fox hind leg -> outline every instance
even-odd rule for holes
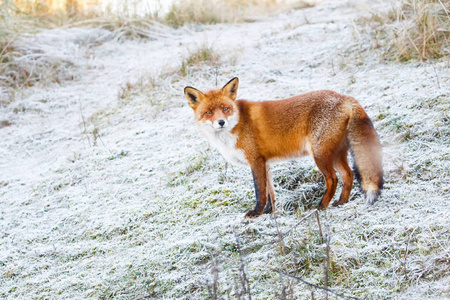
[[[323,175],[325,179],[326,191],[320,203],[318,208],[321,210],[325,210],[328,206],[336,191],[337,185],[337,177],[333,165],[333,155],[322,155],[316,152],[314,155],[314,159],[317,166]]]
[[[269,214],[273,212],[274,209],[273,208],[272,199],[270,194],[268,194],[267,202],[263,213],[265,214]]]
[[[335,158],[334,165],[340,176],[343,182],[343,188],[339,200],[332,203],[332,206],[336,206],[344,204],[348,202],[348,201],[353,184],[353,173],[351,169],[348,164],[347,155],[348,157],[348,148],[349,147],[345,146],[339,150]]]

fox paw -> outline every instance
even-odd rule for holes
[[[324,206],[321,202],[318,207],[319,210],[326,210],[327,208],[328,207]]]
[[[252,210],[248,212],[247,212],[245,216],[245,218],[255,218],[259,216],[260,214],[261,216],[261,212],[257,212],[256,210]]]
[[[344,202],[336,201],[332,203],[332,206],[335,207],[339,206],[344,204]]]

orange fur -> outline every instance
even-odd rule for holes
[[[255,209],[247,213],[245,217],[256,217],[264,212],[268,213],[272,211],[275,201],[268,163],[280,159],[289,159],[311,154],[325,179],[326,191],[319,205],[319,209],[326,209],[335,193],[337,184],[335,167],[343,180],[344,186],[339,200],[334,202],[333,206],[347,203],[353,183],[353,174],[347,162],[347,154],[350,147],[354,156],[359,178],[363,189],[367,194],[367,201],[373,204],[383,185],[383,174],[381,162],[381,148],[377,135],[369,118],[358,102],[354,99],[329,90],[315,91],[283,100],[256,102],[241,100],[235,100],[238,86],[238,79],[234,78],[221,89],[216,89],[203,93],[191,87],[185,87],[185,95],[194,111],[197,124],[204,135],[222,154],[231,163],[246,163],[251,167],[255,184],[256,202]]]

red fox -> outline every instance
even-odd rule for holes
[[[371,205],[376,201],[383,186],[383,177],[381,147],[377,134],[366,112],[354,98],[328,90],[315,91],[282,100],[256,102],[236,99],[239,81],[236,76],[222,88],[203,92],[188,86],[183,90],[190,106],[194,110],[196,122],[201,133],[230,163],[249,165],[253,176],[256,199],[256,207],[244,216],[251,219],[265,213],[271,213],[275,204],[275,195],[268,163],[282,159],[290,159],[310,154],[325,179],[326,191],[318,207],[325,211],[336,191],[337,183],[336,168],[343,182],[343,187],[339,200],[332,203],[334,207],[348,202],[353,183],[353,173],[348,164],[347,157],[350,148],[355,163],[354,172],[366,196],[366,203]]]

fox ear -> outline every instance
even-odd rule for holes
[[[201,98],[203,95],[203,93],[193,87],[187,86],[186,88],[185,86],[184,93],[186,98],[191,108],[195,109],[197,107],[201,100]]]
[[[236,77],[235,77],[229,81],[222,89],[225,93],[225,95],[233,100],[235,100],[237,96],[237,91],[239,83],[239,79]]]

